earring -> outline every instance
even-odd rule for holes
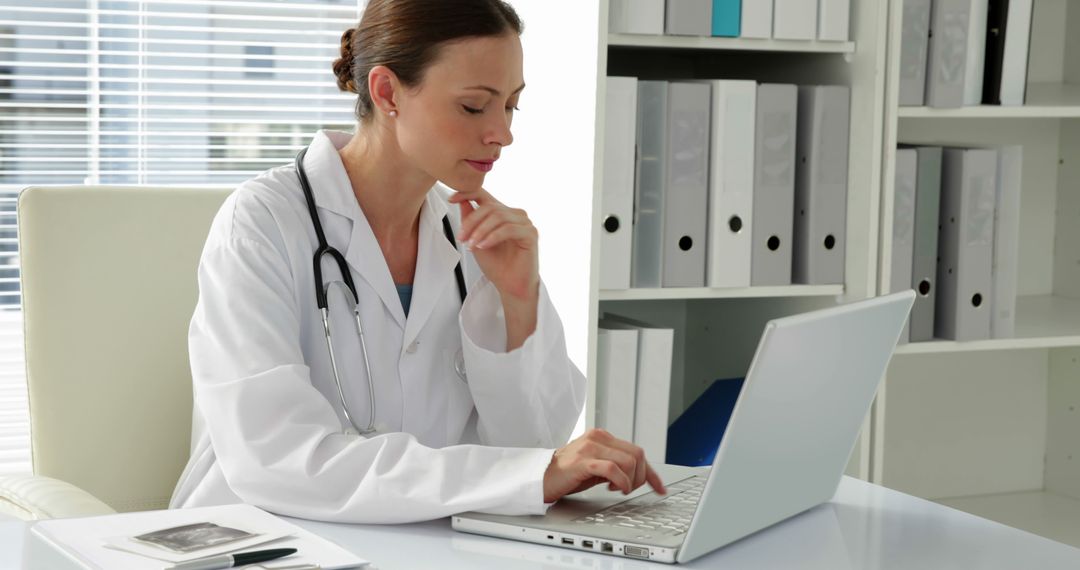
[[[393,118],[396,118],[397,116],[397,112],[396,110],[393,110],[389,111],[389,116]]]

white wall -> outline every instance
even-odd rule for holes
[[[569,356],[583,373],[587,367],[589,260],[592,210],[595,107],[597,80],[599,9],[597,0],[510,0],[526,24],[523,36],[525,88],[513,124],[514,143],[503,152],[500,161],[485,182],[485,187],[503,202],[526,210],[540,234],[540,272],[565,326]]]

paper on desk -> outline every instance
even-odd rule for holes
[[[32,527],[33,532],[89,568],[102,569],[161,570],[168,562],[117,549],[105,543],[108,538],[133,536],[157,529],[208,521],[256,532],[279,535],[279,539],[274,541],[273,548],[296,548],[298,553],[279,560],[283,565],[316,564],[324,570],[361,568],[369,563],[333,543],[306,530],[250,505],[225,505],[212,507],[127,513],[76,519],[57,519],[37,522]],[[224,546],[234,549],[236,543]],[[200,557],[208,555],[200,551]]]
[[[216,555],[237,552],[256,546],[261,546],[289,535],[284,532],[270,532],[248,528],[242,528],[248,532],[257,533],[257,535],[241,540],[203,549],[188,553],[172,552],[163,548],[137,541],[127,536],[106,538],[102,541],[107,547],[173,563],[183,562]],[[217,520],[204,522],[213,522],[218,525],[239,528],[236,523],[230,524]]]

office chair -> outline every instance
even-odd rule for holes
[[[18,198],[18,221],[27,372],[34,476],[0,477],[0,510],[21,519],[57,518],[165,508],[190,452],[192,389],[186,336],[197,298],[197,264],[211,221],[230,190],[139,187],[74,186],[26,188]]]

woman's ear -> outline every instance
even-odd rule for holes
[[[398,108],[397,104],[396,95],[400,88],[400,84],[394,72],[385,66],[375,66],[369,71],[368,81],[369,93],[373,106],[377,113],[385,115],[396,114]]]

